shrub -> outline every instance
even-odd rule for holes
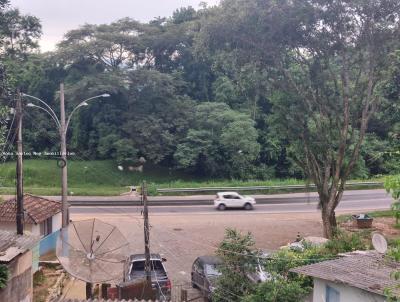
[[[234,229],[227,229],[223,240],[219,245],[217,252],[217,255],[222,259],[222,263],[219,269],[222,274],[218,279],[215,290],[213,294],[212,300],[218,302],[233,301],[241,301],[242,298],[254,292],[254,285],[247,277],[248,273],[254,272],[257,261],[257,252],[254,247],[255,243],[253,237],[250,233],[243,234]]]
[[[262,283],[258,286],[254,294],[249,295],[242,300],[245,302],[296,302],[301,301],[301,298],[307,295],[311,291],[311,287],[305,287],[300,281],[294,280],[288,280],[284,278],[279,276],[275,276],[272,280]]]
[[[397,176],[391,176],[386,178],[384,186],[388,193],[392,193],[391,194],[394,200],[392,204],[392,208],[394,217],[396,220],[396,225],[400,224],[399,223],[400,215],[400,175],[395,175]]]
[[[357,250],[364,250],[368,249],[368,247],[363,240],[359,233],[349,233],[338,229],[334,238],[328,241],[324,246],[325,249],[328,254],[335,255],[342,253],[349,252]]]
[[[3,265],[0,265],[0,289],[5,288],[7,284],[8,279],[8,275],[9,275],[7,267]]]

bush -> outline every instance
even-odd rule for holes
[[[315,247],[305,247],[304,251],[296,250],[284,249],[279,251],[272,256],[270,261],[265,264],[267,271],[279,274],[283,276],[289,276],[289,270],[296,267],[316,263],[325,260],[334,258],[334,255],[328,253],[322,252],[321,248]]]
[[[311,292],[312,287],[305,287],[300,281],[292,280],[288,280],[284,278],[279,276],[275,276],[272,280],[262,283],[256,288],[256,292],[253,294],[248,296],[243,299],[244,302],[296,302],[301,301],[304,296]]]
[[[0,265],[0,289],[4,288],[6,287],[9,275],[7,267],[3,265]]]
[[[332,255],[336,255],[340,253],[351,252],[357,250],[365,250],[369,248],[358,233],[349,233],[338,229],[336,233],[334,238],[328,241],[324,246],[327,253]]]
[[[384,185],[387,192],[391,194],[394,200],[392,204],[393,215],[396,220],[396,225],[400,224],[399,223],[400,215],[400,175],[395,175],[397,176],[391,176],[386,178]]]
[[[224,238],[217,250],[217,255],[222,259],[222,263],[219,269],[222,274],[218,279],[216,284],[216,288],[213,294],[212,301],[219,302],[232,301],[230,302],[241,301],[245,297],[253,293],[255,285],[251,282],[247,276],[250,273],[254,272],[257,262],[257,252],[254,247],[255,243],[251,233],[247,233],[243,234],[234,229],[226,229]]]

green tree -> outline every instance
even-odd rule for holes
[[[4,288],[6,287],[9,276],[9,273],[7,267],[3,265],[0,265],[0,289]]]
[[[325,237],[332,237],[336,226],[335,210],[342,197],[346,182],[357,163],[368,128],[368,123],[383,99],[378,91],[383,82],[383,74],[389,63],[389,54],[395,49],[393,44],[399,32],[399,10],[398,1],[314,1],[298,2],[284,1],[278,5],[273,1],[233,1],[222,1],[220,15],[203,27],[201,45],[216,50],[234,48],[241,53],[241,58],[260,61],[265,68],[269,68],[272,90],[271,96],[273,114],[269,122],[274,128],[274,133],[288,141],[290,155],[303,170],[305,175],[315,183],[319,196]]]
[[[220,243],[216,253],[222,260],[222,264],[219,269],[222,274],[217,281],[216,288],[213,294],[212,299],[217,302],[221,301],[240,301],[254,290],[254,286],[247,276],[250,273],[255,271],[258,253],[254,247],[255,241],[250,233],[242,234],[236,230],[232,229],[226,229],[224,240]]]
[[[69,31],[65,36],[64,40],[59,43],[58,48],[58,53],[60,57],[67,65],[76,62],[88,61],[93,63],[97,63],[107,69],[117,69],[123,67],[136,67],[140,64],[145,63],[149,59],[146,55],[145,50],[145,46],[143,43],[143,37],[147,32],[146,26],[136,21],[129,18],[124,18],[110,24],[98,25],[87,24],[78,29]]]
[[[257,141],[258,134],[254,127],[254,123],[249,116],[230,109],[228,105],[224,103],[206,102],[196,106],[190,129],[182,142],[178,145],[175,153],[175,157],[180,167],[194,169],[198,172],[206,175],[239,177],[248,177],[251,172],[253,165],[259,154],[260,147]]]
[[[284,278],[280,276],[276,276],[273,280],[270,280],[259,285],[257,287],[254,294],[249,295],[242,300],[244,302],[295,302],[299,301],[306,296],[309,292],[309,288],[304,288],[302,283],[296,280],[292,281],[289,281]]]

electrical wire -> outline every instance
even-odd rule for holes
[[[104,173],[111,174],[116,176],[120,176],[119,174],[114,171],[107,170],[107,171],[101,169],[95,168],[97,167],[93,167],[88,171],[91,172],[93,177],[95,177],[99,175],[99,173],[105,174]],[[85,156],[83,157],[76,154],[74,154],[74,157],[83,162],[91,160],[90,159],[90,158]],[[34,121],[35,119],[29,111],[26,111],[24,112],[27,117]],[[55,145],[59,145],[59,142],[54,139],[50,137],[48,137],[48,140]],[[40,130],[39,127],[34,124],[33,123],[33,127],[34,129],[39,131]]]
[[[192,243],[199,246],[208,247],[214,250],[221,250],[221,251],[246,257],[250,257],[262,260],[288,260],[284,257],[266,256],[262,256],[255,254],[249,254],[232,251],[220,248],[220,247],[205,243],[203,243],[189,239],[185,236],[180,236],[174,232],[168,230],[163,228],[161,232],[165,231],[171,234],[180,241],[184,241]],[[142,223],[139,218],[125,212],[119,210],[119,209],[115,207],[113,208],[106,208],[110,211],[120,215],[135,219],[139,222]],[[300,257],[292,260],[297,261],[301,260],[304,261],[327,260],[332,260],[338,257],[322,257],[317,259],[311,258]],[[108,211],[100,207],[94,207],[94,208],[105,211]],[[159,230],[159,228],[152,225],[151,227]],[[131,244],[136,242],[132,241]],[[262,250],[264,248],[259,248]],[[142,225],[139,226],[142,227]]]

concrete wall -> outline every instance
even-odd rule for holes
[[[340,302],[382,302],[386,301],[384,297],[376,294],[372,293],[353,287],[347,286],[348,285],[339,284],[324,280],[315,278],[314,279],[313,302],[326,302],[326,287],[327,285],[337,290],[340,294]]]
[[[34,224],[32,225],[31,226],[31,234],[35,236],[41,236],[40,231],[40,224]]]
[[[60,230],[62,227],[62,216],[61,212],[57,214],[52,217],[52,220],[53,232]]]
[[[6,288],[0,290],[0,301],[15,302],[31,302],[33,299],[33,280],[31,268],[32,264],[32,251],[28,251],[25,253],[17,257],[11,262],[7,266],[10,274],[8,282]]]

